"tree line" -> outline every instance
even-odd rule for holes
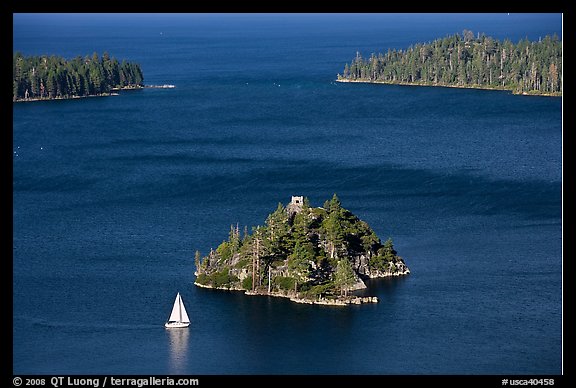
[[[347,81],[380,82],[398,84],[416,84],[442,86],[472,87],[507,90],[517,93],[562,95],[562,44],[557,35],[545,37],[536,41],[529,41],[526,37],[515,44],[508,39],[502,41],[480,34],[475,35],[472,31],[464,30],[462,34],[456,34],[427,43],[418,43],[405,50],[390,49],[385,53],[373,54],[368,58],[363,58],[358,51],[353,60],[345,65],[343,74],[338,74],[338,80]]]
[[[120,62],[104,51],[101,58],[96,52],[91,56],[78,56],[70,60],[55,56],[25,56],[18,52],[13,54],[13,100],[66,98],[106,94],[115,89],[142,87],[144,78],[139,64],[124,61]]]

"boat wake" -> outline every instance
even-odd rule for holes
[[[147,85],[144,87],[149,88],[166,89],[171,89],[176,87],[175,85],[171,84],[165,84],[163,85]]]

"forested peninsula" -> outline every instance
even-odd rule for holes
[[[357,82],[469,88],[508,90],[516,94],[527,94],[557,96],[562,96],[562,44],[557,35],[544,37],[534,42],[525,38],[515,44],[507,39],[502,41],[480,34],[475,35],[472,31],[464,30],[462,34],[456,34],[426,43],[418,43],[404,50],[389,49],[386,53],[373,54],[368,58],[363,58],[358,51],[353,60],[345,65],[343,73],[337,75],[337,82]]]
[[[243,291],[248,295],[265,295],[288,298],[295,302],[301,303],[345,306],[346,305],[379,302],[376,296],[356,296],[348,292],[366,288],[364,279],[406,275],[411,272],[395,250],[391,238],[382,243],[370,226],[342,206],[335,193],[322,207],[311,207],[307,197],[293,196],[287,207],[280,203],[275,211],[268,215],[264,225],[253,228],[251,235],[246,226],[242,237],[238,224],[230,227],[229,238],[204,257],[196,250],[195,265],[196,285],[200,287]]]
[[[142,71],[138,64],[124,61],[120,62],[105,52],[101,57],[96,52],[91,56],[79,57],[69,60],[56,56],[25,56],[18,52],[13,55],[13,102],[24,101],[47,100],[109,95],[113,91],[123,89],[137,89],[142,88],[144,79]]]

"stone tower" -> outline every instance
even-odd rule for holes
[[[303,207],[303,196],[292,196],[291,198],[291,202],[287,205],[286,209],[288,213],[292,215],[293,214],[301,212]]]

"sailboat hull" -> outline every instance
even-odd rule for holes
[[[166,328],[185,328],[189,326],[190,324],[191,323],[179,322],[166,322],[165,325]]]

